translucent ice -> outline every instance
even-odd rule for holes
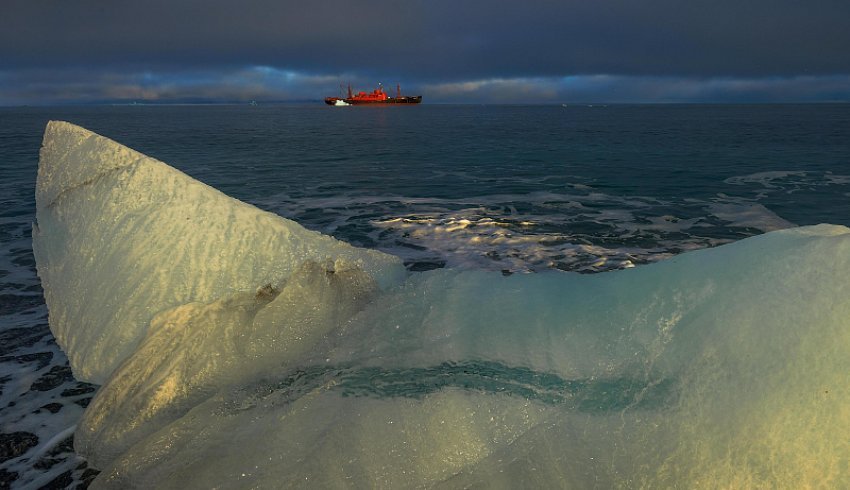
[[[305,261],[346,260],[370,274],[383,288],[399,280],[404,272],[399,259],[375,251],[358,249],[231,198],[165,164],[77,126],[62,122],[50,122],[46,129],[40,160],[36,193],[37,217],[33,245],[50,315],[51,328],[61,347],[68,353],[76,379],[100,383],[139,345],[153,316],[167,309],[192,302],[208,302],[231,293],[250,291],[266,286],[275,288]]]
[[[439,270],[402,277],[398,262],[379,253],[354,249],[229,199],[158,162],[151,163],[151,186],[133,186],[115,175],[141,170],[106,170],[101,178],[60,168],[80,161],[51,158],[100,141],[125,162],[130,151],[73,126],[53,123],[47,130],[39,192],[38,265],[45,283],[53,328],[61,333],[76,371],[89,364],[90,343],[125,346],[121,358],[97,357],[87,369],[107,379],[82,419],[75,437],[76,449],[103,472],[93,485],[110,488],[392,488],[415,487],[478,488],[842,488],[850,486],[850,394],[845,380],[850,369],[850,229],[827,225],[779,231],[629,270],[592,275],[556,273],[518,274]],[[210,194],[237,210],[222,225],[191,227],[193,239],[169,237],[179,228],[172,200],[189,199],[181,217],[190,222],[210,213],[196,196]],[[221,247],[258,249],[242,277],[241,250],[205,252],[205,239]],[[288,231],[287,239],[269,239],[255,223],[264,220]],[[53,190],[53,175],[65,180],[82,194],[73,200]],[[139,240],[128,259],[114,238],[133,235]],[[181,258],[173,273],[159,266],[165,255]],[[163,295],[146,283],[151,275],[172,292]],[[88,158],[109,169],[108,154]],[[124,282],[123,295],[107,294]],[[215,241],[219,229],[232,240]],[[85,226],[85,236],[76,237],[76,226]],[[162,253],[158,243],[169,243],[169,254]]]

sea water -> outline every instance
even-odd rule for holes
[[[66,359],[49,335],[30,243],[38,149],[47,119],[72,121],[168,163],[230,195],[350,243],[399,256],[413,273],[435,269],[497,271],[507,274],[555,269],[588,273],[635,267],[696,249],[712,247],[773,230],[823,222],[848,225],[850,178],[850,107],[843,105],[719,106],[431,106],[384,108],[338,108],[282,105],[278,106],[159,106],[51,108],[9,108],[0,110],[2,213],[0,217],[0,267],[3,345],[0,360],[3,454],[0,477],[14,486],[65,486],[91,478],[95,472],[71,452],[70,434],[97,387],[73,380]],[[437,365],[437,377],[462,377],[463,367]],[[478,370],[518,369],[489,364]]]

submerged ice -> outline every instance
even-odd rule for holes
[[[54,334],[70,359],[75,376],[103,384],[76,430],[75,449],[102,471],[94,486],[158,488],[398,487],[499,488],[531,487],[604,488],[850,486],[850,395],[845,384],[850,365],[850,286],[850,229],[824,225],[775,232],[629,270],[590,275],[562,273],[514,274],[444,269],[406,275],[398,258],[352,247],[232,199],[155,160],[75,126],[52,121],[46,131],[39,172],[34,246]]]

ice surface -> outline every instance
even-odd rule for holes
[[[111,175],[100,178],[108,188],[67,201],[46,182],[43,195],[59,196],[51,210],[39,201],[38,258],[53,325],[55,307],[68,337],[63,346],[74,360],[92,343],[128,345],[124,362],[97,358],[90,371],[111,374],[90,405],[75,435],[76,449],[101,471],[94,488],[394,488],[417,487],[474,488],[842,488],[850,486],[850,395],[845,378],[850,370],[850,229],[827,225],[779,231],[629,270],[587,275],[554,272],[505,276],[497,272],[437,270],[399,278],[397,262],[376,253],[355,250],[228,199],[180,174],[179,184],[147,186],[149,194],[170,187],[172,196],[207,194],[245,212],[226,221],[224,247],[253,248],[289,267],[264,276],[259,272],[272,265],[253,262],[254,283],[209,258],[194,257],[203,249],[185,238],[172,243],[169,256],[185,256],[173,278],[148,253],[164,259],[152,242],[140,241],[131,262],[93,279],[85,277],[85,263],[114,260],[116,224],[105,237],[94,224],[85,228],[90,251],[67,250],[66,230],[88,222],[164,222],[166,226],[148,225],[144,233],[171,235],[177,225],[170,205]],[[226,275],[227,281],[181,303],[171,294],[116,295],[112,303],[98,303],[88,288],[147,281],[153,268],[163,286],[180,291],[192,277],[204,286]],[[248,228],[259,241],[263,235],[243,222],[264,219],[303,233],[303,240],[260,244],[234,238],[231,228]],[[68,125],[49,126],[44,147],[58,144],[63,130],[91,135]],[[95,329],[82,323],[103,307],[111,320]],[[153,174],[163,179],[179,174],[156,161]],[[201,241],[217,227],[192,226]],[[205,212],[196,198],[183,217]],[[138,311],[150,312],[129,324],[123,320]],[[121,329],[143,332],[131,343]],[[228,266],[239,251],[225,251]],[[140,201],[157,202],[141,209],[133,206]],[[58,274],[80,275],[72,283]]]
[[[399,280],[404,272],[397,258],[374,251],[360,249],[308,230],[297,224],[231,198],[165,164],[77,126],[62,122],[49,122],[45,133],[37,182],[37,223],[33,235],[33,245],[50,315],[51,328],[61,347],[68,353],[76,379],[100,383],[138,346],[153,316],[172,307],[197,301],[208,302],[231,293],[253,291],[268,285],[274,289],[305,261],[346,260],[371,274],[383,288]]]

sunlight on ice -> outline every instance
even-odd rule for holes
[[[75,376],[103,383],[75,432],[75,448],[102,472],[92,488],[354,487],[785,488],[850,486],[850,407],[845,375],[850,371],[850,287],[850,229],[826,224],[778,231],[628,270],[591,275],[551,272],[504,276],[497,271],[443,269],[406,275],[398,259],[378,252],[358,249],[232,199],[162,163],[75,126],[52,121],[46,131],[39,172],[34,246],[54,334],[69,357]],[[461,220],[445,224],[458,234],[478,223]]]
[[[306,229],[295,223],[229,197],[156,160],[71,124],[51,121],[46,130],[37,183],[37,223],[33,235],[33,246],[51,317],[51,327],[59,344],[69,354],[76,379],[101,383],[143,339],[152,318],[160,311],[195,301],[208,302],[226,294],[279,284],[306,260],[345,258],[372,274],[383,288],[395,282],[404,274],[397,258],[374,251],[359,249]],[[85,291],[85,299],[57,292],[71,290]],[[116,333],[107,336],[101,334],[108,328]]]

